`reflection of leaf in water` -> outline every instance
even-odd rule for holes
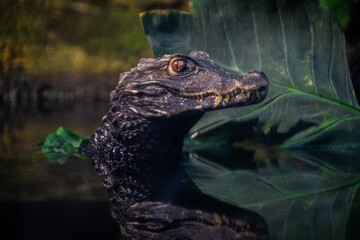
[[[258,168],[240,169],[232,169],[231,166],[224,167],[210,159],[206,159],[194,153],[190,154],[187,164],[187,169],[190,176],[203,193],[208,194],[221,200],[246,209],[252,210],[263,216],[269,225],[271,239],[344,239],[348,219],[353,199],[360,183],[360,167],[358,163],[359,154],[348,155],[348,164],[339,164],[335,155],[341,156],[333,152],[333,159],[319,153],[316,157],[307,152],[294,152],[290,154],[278,151],[275,164],[265,162],[269,159],[264,155],[263,163]]]
[[[327,9],[314,0],[291,1],[287,0],[258,0],[230,1],[208,0],[199,1],[193,0],[194,10],[192,14],[175,12],[164,14],[154,12],[142,15],[144,29],[156,57],[173,52],[187,53],[193,50],[205,50],[220,65],[235,72],[244,73],[251,69],[263,70],[271,81],[267,99],[261,104],[240,108],[227,109],[207,113],[192,130],[191,134],[198,139],[212,129],[220,135],[235,133],[243,130],[243,125],[256,118],[264,135],[274,130],[288,137],[281,142],[280,147],[299,147],[312,144],[324,145],[328,148],[339,147],[356,148],[360,147],[360,129],[355,127],[360,125],[360,113],[350,80],[344,45],[344,37],[340,26],[334,17],[330,16]],[[305,128],[293,135],[287,135],[300,120],[312,126]],[[220,133],[219,127],[229,122],[236,122],[231,128],[222,128]],[[220,137],[217,141],[228,140]]]
[[[86,137],[81,137],[73,133],[62,127],[59,127],[55,133],[49,134],[41,148],[42,153],[44,154],[48,161],[56,161],[62,164],[66,162],[70,157],[75,156],[85,159],[88,156],[79,153],[79,148],[90,138]]]

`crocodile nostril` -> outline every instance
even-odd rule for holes
[[[262,96],[262,97],[266,95],[267,91],[266,87],[260,87],[259,91],[258,89],[260,96]]]

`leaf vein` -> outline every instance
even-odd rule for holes
[[[206,32],[205,25],[206,27],[205,21],[206,23],[203,12],[201,8],[198,9],[198,10],[200,13],[202,23],[203,29],[203,33],[204,45],[204,49],[206,52],[207,48],[207,43]]]
[[[335,87],[334,86],[332,75],[333,67],[334,55],[334,51],[335,47],[336,47],[334,43],[335,43],[334,38],[334,30],[333,21],[330,20],[331,30],[331,39],[330,37],[331,43],[331,56],[329,65],[328,74],[328,75],[330,82],[331,87],[333,90],[337,100],[339,100],[339,96],[338,95]]]
[[[228,34],[227,27],[225,23],[223,14],[221,10],[218,5],[217,1],[215,1],[216,8],[218,9],[219,14],[221,22],[223,26],[226,40],[227,44],[229,48],[229,50],[231,54],[233,62],[233,65],[237,70],[238,66],[233,49],[232,44],[231,46],[230,40]]]
[[[292,87],[294,87],[295,86],[292,78],[289,71],[288,62],[287,43],[286,45],[285,33],[283,20],[281,15],[281,11],[277,3],[276,2],[276,6],[279,18],[281,30],[281,37],[283,45],[284,54],[285,62],[285,68],[286,74],[287,74]]]
[[[311,54],[310,61],[309,65],[311,70],[310,75],[311,73],[311,78],[314,88],[316,94],[317,92],[316,81],[315,77],[314,64],[314,34],[312,25],[310,17],[308,12],[306,8],[304,7],[305,12],[307,16],[309,26],[310,36],[310,44]]]
[[[252,22],[253,22],[255,38],[258,55],[259,67],[260,69],[258,70],[262,70],[262,65],[261,54],[260,49],[258,36],[257,29],[256,19],[255,17],[254,10],[251,3],[250,2],[250,7]]]

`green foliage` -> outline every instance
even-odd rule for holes
[[[41,148],[42,153],[44,154],[48,161],[56,161],[61,164],[65,163],[70,157],[75,156],[85,159],[88,157],[81,152],[81,147],[88,141],[89,137],[81,137],[72,132],[69,131],[63,127],[59,127],[55,133],[49,134]]]
[[[360,112],[351,83],[346,57],[344,37],[340,26],[324,6],[313,0],[297,1],[223,1],[206,0],[202,1],[194,1],[194,14],[187,14],[176,12],[161,14],[154,12],[141,16],[144,29],[156,57],[175,52],[188,53],[193,50],[205,50],[220,65],[229,70],[242,74],[251,69],[263,70],[270,80],[269,94],[263,103],[242,108],[237,108],[207,113],[191,131],[194,140],[205,140],[211,137],[217,141],[226,141],[230,138],[242,139],[250,137],[254,137],[266,144],[283,148],[312,147],[316,145],[327,148],[340,148],[355,149],[360,147],[360,131],[357,127],[360,123]],[[255,131],[242,134],[245,125]]]

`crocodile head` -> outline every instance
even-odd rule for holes
[[[240,76],[236,74],[227,72],[215,64],[208,54],[200,51],[196,51],[186,55],[179,54],[169,55],[165,55],[161,58],[153,59],[142,59],[137,66],[130,71],[122,74],[117,88],[112,94],[112,101],[118,99],[122,99],[131,111],[144,117],[167,117],[182,116],[216,109],[254,104],[263,100],[266,96],[269,81],[263,72],[255,70],[250,70],[248,74],[244,76]]]

